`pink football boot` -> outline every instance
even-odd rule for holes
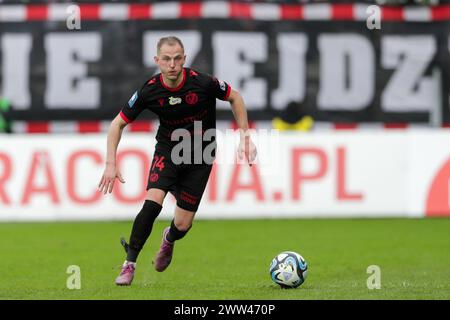
[[[123,286],[127,286],[131,285],[132,282],[134,277],[135,267],[135,263],[129,262],[125,262],[122,267],[122,269],[120,275],[116,278],[115,283],[116,285]]]
[[[156,271],[161,272],[165,270],[169,265],[171,263],[173,252],[174,247],[174,243],[172,243],[166,240],[166,236],[168,233],[171,227],[167,227],[164,231],[163,233],[163,237],[160,249],[155,260],[155,267]]]

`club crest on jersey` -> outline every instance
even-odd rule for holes
[[[187,103],[191,105],[193,105],[197,103],[198,101],[198,95],[195,93],[191,92],[187,94],[185,98],[186,102]]]
[[[129,107],[132,108],[138,97],[138,92],[136,91],[132,96],[128,102]]]
[[[156,173],[152,173],[149,178],[149,179],[151,182],[155,182],[159,179],[159,175]]]
[[[182,101],[183,100],[179,97],[170,97],[169,100],[169,104],[172,105],[180,104]]]

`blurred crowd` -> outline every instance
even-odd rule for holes
[[[11,123],[10,114],[11,106],[9,100],[5,98],[0,97],[0,133],[11,133]]]

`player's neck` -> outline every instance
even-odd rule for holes
[[[171,88],[175,88],[179,87],[184,80],[185,74],[184,68],[180,73],[176,80],[172,80],[167,78],[166,76],[162,75],[162,79],[164,83],[164,86]]]

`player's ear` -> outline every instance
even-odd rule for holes
[[[154,61],[157,65],[159,60],[158,56],[154,56]]]

